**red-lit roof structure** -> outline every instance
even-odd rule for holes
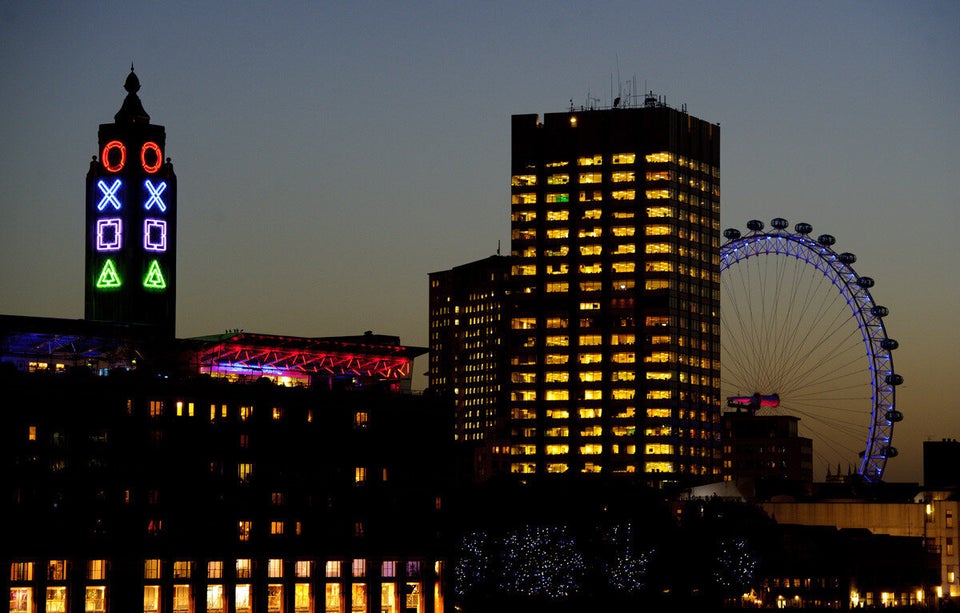
[[[400,345],[397,337],[368,334],[360,336],[309,338],[239,332],[189,339],[193,345],[191,361],[201,372],[215,374],[233,374],[244,375],[336,378],[341,377],[355,377],[366,380],[397,381],[410,378],[414,358],[427,353],[427,349]]]

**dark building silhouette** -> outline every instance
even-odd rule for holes
[[[957,473],[957,468],[960,464],[960,441],[946,438],[939,441],[923,441],[923,482],[925,487],[931,489],[960,487],[960,478]]]
[[[125,85],[128,94],[113,124],[100,125],[99,152],[87,175],[85,316],[82,320],[0,316],[0,513],[6,519],[0,532],[0,587],[10,595],[10,610],[20,613],[204,613],[434,612],[443,609],[448,554],[444,509],[452,478],[453,413],[443,397],[410,393],[412,364],[426,349],[404,346],[396,336],[373,334],[309,338],[231,331],[199,338],[175,339],[177,181],[165,152],[164,128],[150,124],[137,95],[139,82],[132,70]]]
[[[724,480],[736,482],[742,493],[751,498],[782,494],[800,494],[806,491],[813,480],[813,440],[799,436],[798,428],[799,418],[786,415],[757,415],[755,411],[743,410],[726,411],[722,416],[724,456]]]

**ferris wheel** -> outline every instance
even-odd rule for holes
[[[892,441],[894,425],[904,417],[895,407],[895,389],[904,379],[894,371],[892,353],[899,343],[888,337],[883,321],[889,309],[874,303],[869,291],[875,280],[854,272],[855,254],[834,251],[835,237],[825,233],[814,238],[812,225],[798,222],[791,233],[787,219],[775,218],[768,231],[760,220],[749,220],[746,235],[733,227],[724,231],[725,243],[720,247],[721,297],[721,394],[727,405],[769,415],[781,414],[799,417],[799,436],[813,439],[814,470],[854,471],[870,482],[880,482],[888,459],[898,455]]]

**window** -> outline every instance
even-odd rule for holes
[[[578,165],[583,166],[602,165],[603,161],[603,158],[601,154],[596,154],[596,155],[580,157],[578,159]]]
[[[355,484],[359,485],[365,483],[367,478],[367,469],[364,467],[355,467],[355,473],[354,480]]]
[[[533,186],[537,184],[537,179],[536,175],[530,174],[525,175],[513,175],[511,182],[513,186]]]
[[[160,559],[147,559],[144,563],[144,578],[147,579],[156,580],[160,579]]]
[[[556,174],[548,175],[547,180],[547,185],[565,185],[569,183],[570,179],[569,174],[560,173]]]
[[[248,520],[240,520],[238,523],[238,537],[241,542],[245,542],[250,540],[251,533],[252,529],[252,522]]]
[[[357,429],[365,429],[369,424],[369,415],[367,411],[363,410],[358,410],[354,412],[354,427]]]
[[[270,531],[271,535],[284,535],[284,521],[270,521]]]
[[[240,463],[238,466],[238,476],[240,484],[249,484],[252,479],[252,464],[248,463]]]
[[[616,172],[612,173],[611,177],[611,181],[615,183],[630,182],[635,182],[635,173],[632,171],[623,171],[621,172]]]
[[[569,202],[569,193],[547,193],[546,196],[546,203],[565,203]]]

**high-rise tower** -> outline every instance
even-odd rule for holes
[[[630,475],[657,487],[717,480],[721,467],[719,308],[720,128],[648,96],[644,106],[517,116],[512,117],[511,251],[513,288],[506,312],[510,318],[510,395],[507,417],[510,440],[511,472],[523,475],[594,473]]]
[[[152,124],[137,94],[141,85],[132,67],[124,85],[127,95],[113,123],[99,125],[99,155],[90,164],[86,182],[86,246],[85,319],[92,320],[154,325],[161,334],[172,338],[175,332],[176,288],[176,179],[170,159],[164,157],[165,131],[163,126]]]

